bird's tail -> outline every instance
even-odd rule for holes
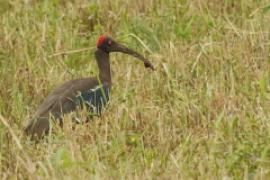
[[[31,120],[30,121],[26,127],[25,127],[24,131],[27,136],[31,136],[29,137],[33,140],[37,140],[40,139],[46,134],[48,134],[50,127],[50,123],[49,118],[45,117],[38,117],[40,118],[35,118]]]

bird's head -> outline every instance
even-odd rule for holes
[[[125,46],[120,44],[115,41],[110,37],[105,35],[103,35],[99,37],[96,44],[98,49],[99,49],[107,53],[114,52],[121,52],[127,54],[128,54],[135,57],[144,62],[144,64],[146,68],[152,68],[150,69],[154,70],[154,68],[152,64],[145,58],[140,54],[133,50],[128,48]]]

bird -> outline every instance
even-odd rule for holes
[[[95,57],[99,72],[96,77],[87,77],[68,81],[53,90],[45,99],[42,104],[38,107],[36,111],[24,129],[24,132],[33,140],[39,140],[50,132],[50,129],[52,126],[51,118],[61,126],[63,126],[63,115],[67,114],[78,109],[79,108],[86,107],[88,111],[99,116],[100,116],[103,109],[108,104],[110,92],[112,84],[111,78],[110,59],[110,53],[115,52],[121,52],[132,56],[143,62],[145,67],[155,71],[154,67],[150,61],[143,56],[137,52],[117,42],[111,37],[105,34],[100,36],[96,42]]]

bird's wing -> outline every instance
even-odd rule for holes
[[[70,105],[74,104],[72,101],[73,97],[77,95],[75,94],[79,92],[77,91],[84,91],[93,88],[99,84],[98,80],[95,78],[83,78],[85,79],[80,79],[68,81],[51,92],[44,101],[38,108],[33,118],[41,117],[48,117],[52,112],[52,114],[66,111],[70,110],[74,107],[68,107],[69,103]],[[66,106],[66,110],[62,108]]]

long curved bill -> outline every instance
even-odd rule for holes
[[[149,68],[153,70],[155,70],[154,66],[152,65],[150,61],[143,57],[142,55],[131,49],[126,47],[127,46],[122,45],[118,43],[115,43],[115,45],[113,51],[116,52],[120,52],[131,55],[131,56],[135,57],[140,60],[144,62],[144,66],[147,68]]]

